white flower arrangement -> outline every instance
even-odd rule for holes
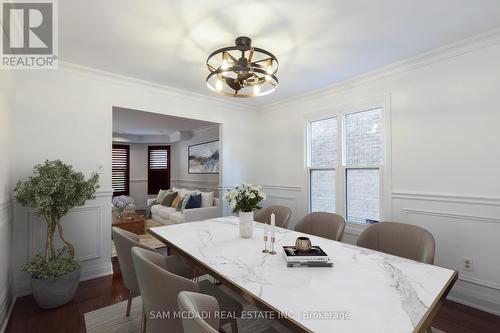
[[[258,205],[261,201],[266,199],[266,194],[262,190],[261,185],[243,184],[237,186],[232,190],[224,194],[224,198],[230,205],[234,213],[243,212],[250,212],[256,209],[261,209]]]
[[[113,198],[112,202],[113,204],[117,209],[119,215],[123,215],[122,214],[124,210],[129,204],[133,204],[134,202],[134,200],[132,198],[122,195],[114,198]]]

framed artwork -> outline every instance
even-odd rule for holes
[[[193,174],[219,174],[219,139],[214,141],[188,146],[188,173]]]

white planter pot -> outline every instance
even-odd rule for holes
[[[253,211],[251,212],[239,212],[239,221],[240,219],[239,226],[240,236],[243,238],[250,238],[253,236],[254,226],[254,222],[253,218],[254,216]]]

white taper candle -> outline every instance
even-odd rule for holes
[[[271,237],[275,238],[275,215],[273,212],[271,215]]]

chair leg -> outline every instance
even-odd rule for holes
[[[232,319],[230,322],[231,326],[231,332],[234,333],[238,333],[237,319],[236,321],[236,319]]]
[[[131,307],[132,301],[132,292],[133,291],[129,290],[128,301],[127,300],[126,316],[127,318],[130,314]]]
[[[146,328],[147,320],[146,315],[143,309],[142,313],[141,324],[141,333],[146,333]]]

